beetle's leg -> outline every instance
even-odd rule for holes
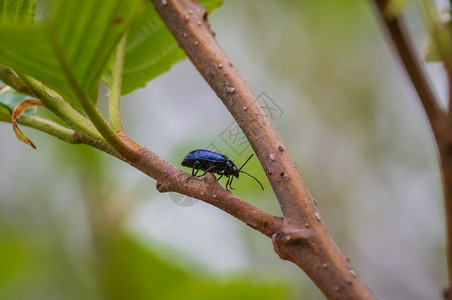
[[[232,188],[232,183],[234,176],[230,176],[229,186],[231,190],[234,190],[233,186]]]
[[[228,187],[229,186],[230,178],[231,177],[228,177],[225,187],[227,191],[230,191]]]
[[[213,173],[215,177],[218,182],[225,174],[224,171],[220,171],[215,174],[219,175],[218,179],[213,172],[212,175]]]
[[[198,170],[199,172],[199,167],[202,166],[200,162],[197,159],[193,165],[192,172],[192,176],[197,176]]]
[[[192,176],[189,177],[185,180],[187,181],[191,178],[197,175],[197,174],[199,170],[200,169],[198,169],[195,167],[200,165],[200,162],[199,161],[195,161],[194,165],[193,163],[192,172]]]
[[[202,175],[198,176],[201,177],[202,177],[216,167],[214,166],[210,166],[212,167],[207,168]]]
[[[233,176],[229,176],[227,181],[226,186],[225,186],[228,191],[233,190],[235,189],[230,185],[232,184]]]
[[[216,174],[220,175],[220,177],[216,178],[219,183],[219,181],[223,176],[225,176],[225,175],[224,171],[221,171]]]

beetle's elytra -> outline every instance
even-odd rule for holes
[[[211,150],[203,149],[200,149],[189,152],[182,161],[182,166],[188,167],[192,168],[192,176],[197,176],[198,170],[204,171],[204,173],[198,177],[203,177],[206,173],[212,173],[220,175],[219,179],[223,176],[227,177],[228,179],[225,187],[227,190],[234,189],[231,185],[234,177],[239,178],[239,174],[243,173],[251,177],[256,180],[263,190],[264,190],[263,186],[258,179],[242,170],[245,165],[251,158],[253,154],[250,156],[240,168],[237,168],[235,164],[226,156],[220,153]]]

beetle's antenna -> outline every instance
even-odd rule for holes
[[[251,155],[239,169],[240,172],[241,170],[253,156],[255,154],[251,154]]]
[[[242,171],[242,169],[248,162],[253,156],[255,154],[251,154],[251,155],[243,164],[239,169],[238,171],[241,173],[243,173],[251,177],[257,181],[260,186],[261,186],[262,190],[264,190],[264,188],[260,181],[255,177],[248,173],[244,171]]]
[[[264,189],[264,188],[260,181],[255,177],[248,173],[243,171],[239,170],[240,173],[243,173],[251,177],[256,180],[259,184],[261,187],[263,191]]]

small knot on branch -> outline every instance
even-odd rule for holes
[[[293,244],[303,242],[307,242],[310,237],[310,235],[307,230],[299,229],[300,230],[288,231],[278,232],[272,235],[272,239],[273,243],[283,244],[287,245],[289,244]]]
[[[157,181],[156,184],[156,188],[159,192],[164,193],[164,192],[168,192],[168,184],[164,184],[166,183],[163,181]]]
[[[272,235],[272,240],[275,252],[279,255],[281,259],[289,260],[293,257],[297,256],[296,252],[300,251],[299,245],[303,245],[307,247],[312,247],[311,235],[309,231],[305,229],[297,229],[299,230],[287,231],[281,231],[276,233]]]

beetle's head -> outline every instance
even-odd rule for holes
[[[231,169],[232,170],[231,172],[234,177],[239,178],[239,173],[240,175],[241,170],[239,169],[234,165]]]

